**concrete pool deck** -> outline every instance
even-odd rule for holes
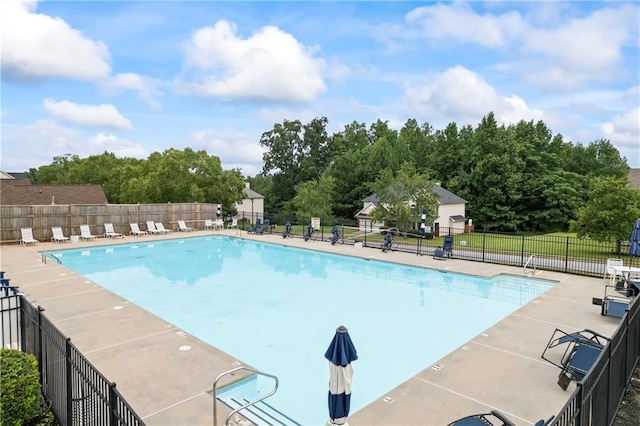
[[[296,238],[283,239],[280,234],[250,235],[240,231],[222,230],[111,239],[102,238],[74,243],[41,243],[35,246],[0,245],[0,268],[33,304],[44,307],[45,315],[60,329],[100,372],[113,382],[127,401],[148,425],[213,425],[213,402],[209,393],[215,376],[245,363],[209,345],[68,269],[49,258],[44,264],[40,252],[175,238],[186,238],[210,235],[227,235],[308,249],[483,276],[505,273],[523,276],[522,268],[450,259],[440,262],[428,256],[378,250]],[[495,409],[502,412],[518,425],[529,425],[558,413],[573,391],[574,383],[564,392],[556,383],[559,369],[541,359],[541,354],[556,327],[568,332],[591,329],[609,337],[617,327],[620,319],[600,316],[600,307],[592,305],[592,297],[603,297],[604,280],[545,271],[537,271],[536,278],[558,281],[557,285],[493,326],[395,388],[389,390],[372,403],[349,416],[350,425],[444,425],[458,418]],[[222,424],[229,410],[220,403],[218,424]],[[359,372],[355,364],[354,384]]]

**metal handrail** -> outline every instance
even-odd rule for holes
[[[213,408],[213,414],[214,426],[217,426],[217,385],[219,380],[223,377],[241,370],[249,371],[257,375],[262,375],[271,378],[275,380],[275,385],[272,391],[250,402],[245,404],[229,413],[225,420],[225,426],[229,425],[229,421],[234,414],[259,402],[275,394],[278,388],[279,380],[277,376],[262,372],[248,367],[241,366],[225,372],[224,372],[217,376],[213,383],[213,397],[214,401]]]
[[[528,259],[524,266],[523,271],[523,272],[525,275],[532,274],[530,275],[535,275],[537,267],[537,263],[536,262],[532,262],[533,260],[536,256],[535,254],[532,254]],[[530,262],[533,266],[533,271],[528,273],[527,268]]]
[[[42,263],[47,263],[46,260],[47,256],[49,256],[56,260],[58,264],[62,264],[62,261],[53,254],[54,253],[48,252],[43,252],[42,255],[41,259]]]

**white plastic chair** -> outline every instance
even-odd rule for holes
[[[154,222],[155,221],[146,221],[147,228],[147,232],[154,234],[159,233],[157,234],[162,233],[164,232],[158,229],[157,228]]]
[[[178,230],[182,232],[190,232],[194,230],[194,228],[190,227],[188,227],[184,221],[185,220],[179,220],[177,221],[178,225]]]
[[[81,233],[80,238],[84,240],[88,240],[97,238],[97,237],[91,234],[90,228],[88,224],[84,224],[86,225],[80,225],[80,231]]]
[[[70,242],[70,238],[63,235],[63,232],[61,227],[52,227],[52,234],[51,241],[54,242],[58,242],[65,241]]]
[[[130,235],[133,235],[140,236],[148,234],[146,231],[141,231],[137,223],[130,223],[130,229],[131,227]]]
[[[614,258],[608,258],[607,261],[605,272],[603,276],[603,280],[604,279],[608,276],[612,285],[615,285],[616,276],[616,272],[614,268],[617,266],[625,266],[623,265],[623,261],[622,259]]]
[[[20,243],[21,245],[25,245],[33,243],[38,245],[39,241],[33,238],[33,233],[32,228],[21,228],[21,236]]]
[[[116,232],[114,231],[114,227],[112,223],[104,223],[104,228],[105,230],[104,237],[112,238],[115,237],[120,238],[124,238],[124,235]]]

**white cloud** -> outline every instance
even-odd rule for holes
[[[437,75],[429,76],[427,82],[421,85],[408,85],[405,90],[405,98],[409,115],[419,120],[423,119],[433,124],[455,122],[462,124],[478,123],[488,112],[493,111],[498,121],[505,124],[513,123],[523,120],[543,120],[543,111],[529,108],[524,100],[516,95],[505,95],[499,93],[478,74],[461,66],[457,66]]]
[[[637,36],[637,18],[640,12],[637,6],[628,4],[619,7],[596,10],[587,17],[573,19],[554,28],[540,28],[529,30],[521,47],[522,52],[528,55],[534,55],[522,68],[530,68],[528,79],[539,84],[554,86],[576,87],[589,80],[607,81],[615,79],[620,71],[614,68],[623,58],[622,47]],[[544,59],[542,64],[536,55],[541,55]]]
[[[102,133],[98,133],[88,139],[88,143],[84,151],[87,152],[86,156],[99,154],[105,152],[110,152],[121,158],[125,157],[138,158],[147,158],[151,152],[149,147],[120,138],[116,136]]]
[[[621,115],[617,115],[607,122],[602,123],[600,127],[606,139],[609,139],[611,143],[617,146],[624,147],[635,148],[636,156],[640,155],[640,107],[636,107]]]
[[[128,156],[138,158],[146,158],[150,153],[151,148],[107,134],[101,133],[93,135],[67,127],[53,120],[48,119],[36,121],[30,124],[6,126],[3,129],[2,152],[12,154],[0,156],[0,169],[11,171],[26,171],[30,168],[35,168],[52,163],[53,158],[67,153],[77,155],[81,158],[85,158],[91,155],[98,155],[106,151],[112,152],[119,157]]]
[[[408,23],[420,25],[423,31],[423,35],[430,39],[445,40],[453,40],[465,43],[472,43],[490,47],[504,46],[511,43],[513,37],[520,34],[526,27],[519,13],[515,12],[509,12],[499,16],[495,16],[490,14],[480,15],[475,12],[470,5],[462,2],[455,2],[449,5],[438,3],[432,6],[418,7],[407,14],[406,19]]]
[[[212,27],[208,27],[198,30],[186,45],[185,66],[188,74],[193,76],[193,82],[181,82],[182,89],[192,94],[207,97],[263,99],[270,100],[307,102],[313,100],[327,89],[322,75],[325,70],[325,60],[314,56],[314,49],[304,46],[291,35],[273,26],[263,27],[246,39],[239,38],[235,24],[225,21],[219,21]]]
[[[58,102],[52,99],[48,98],[43,101],[44,108],[55,117],[62,120],[84,126],[123,129],[131,129],[131,122],[119,113],[115,106],[110,104],[90,105],[77,104],[66,100]]]
[[[79,31],[70,27],[64,20],[41,14],[35,13],[36,1],[14,1],[0,1],[0,37],[2,41],[2,50],[1,61],[4,74],[17,79],[37,79],[53,77],[61,77],[85,80],[93,80],[106,77],[110,72],[110,58],[108,48],[104,43],[87,38]]]
[[[109,93],[114,93],[126,90],[136,92],[141,100],[150,106],[155,110],[159,110],[162,104],[156,99],[164,94],[157,87],[162,83],[149,77],[134,73],[120,73],[102,82],[102,86],[105,91]]]
[[[228,130],[222,131],[211,129],[204,129],[189,136],[186,145],[196,150],[203,149],[207,151],[210,155],[214,155],[220,158],[224,169],[238,168],[242,170],[243,175],[251,176],[259,173],[262,169],[262,157],[264,150],[259,144],[255,142],[258,138],[246,134]]]

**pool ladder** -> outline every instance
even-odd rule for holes
[[[42,263],[45,263],[46,265],[47,256],[52,257],[58,264],[62,264],[61,260],[52,253],[50,252],[43,252],[41,258]]]
[[[250,372],[256,375],[261,375],[273,379],[275,382],[274,388],[268,393],[251,401],[243,403],[239,407],[232,410],[226,417],[224,425],[227,426],[232,416],[237,413],[250,407],[275,394],[278,388],[279,381],[277,376],[265,373],[248,367],[241,366],[225,372],[224,372],[217,376],[213,383],[213,389],[212,393],[214,401],[213,402],[213,422],[214,426],[217,426],[217,407],[218,401],[217,390],[220,379],[226,376],[231,375],[238,371],[242,370]]]
[[[535,254],[532,254],[528,259],[525,264],[523,269],[523,273],[526,275],[535,275],[537,267],[537,262],[534,260],[536,256]],[[528,270],[528,266],[532,263],[533,270]]]

